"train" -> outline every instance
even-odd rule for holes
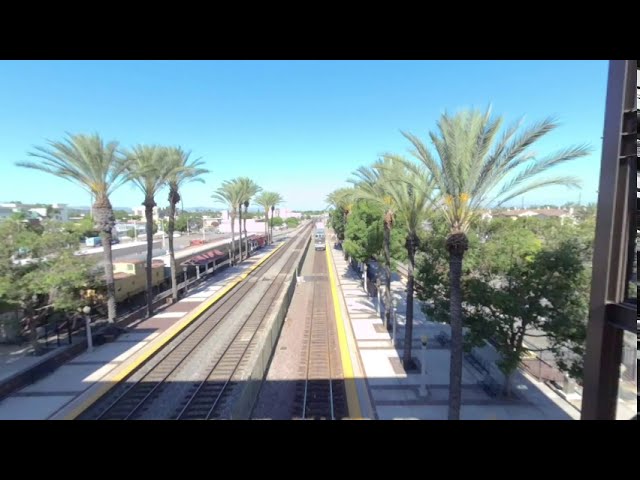
[[[321,250],[326,250],[325,233],[325,227],[323,222],[316,222],[315,226],[314,235],[314,247],[316,251]]]
[[[224,240],[212,243],[196,241],[187,249],[175,253],[175,258],[179,281],[184,281],[184,274],[189,278],[198,278],[228,265],[231,242],[229,238]],[[125,259],[114,260],[114,278],[116,298],[116,302],[120,303],[138,300],[143,297],[146,290],[146,259]],[[155,257],[152,261],[152,284],[155,295],[171,287],[171,275],[169,255],[165,255],[161,257]],[[263,234],[252,234],[247,237],[250,253],[264,247],[268,238]],[[85,296],[89,297],[93,296],[99,302],[104,295],[99,295],[94,291],[87,291]],[[239,251],[238,240],[236,237],[236,255]]]

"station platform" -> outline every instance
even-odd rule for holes
[[[41,420],[48,419],[72,419],[116,383],[124,378],[192,322],[204,311],[245,278],[254,269],[283,245],[286,239],[276,239],[273,245],[264,247],[244,262],[220,272],[189,292],[184,298],[153,316],[129,328],[113,342],[94,347],[93,352],[85,351],[40,380],[12,394],[0,401],[0,420],[19,419]]]
[[[405,283],[399,278],[392,282],[392,293],[397,303],[397,326],[395,343],[384,325],[376,304],[377,300],[365,293],[361,278],[344,258],[344,254],[330,243],[327,247],[327,255],[337,282],[342,314],[349,340],[348,348],[354,367],[354,379],[358,385],[358,394],[364,418],[389,420],[398,419],[447,420],[448,410],[450,350],[435,339],[442,330],[449,332],[449,326],[430,321],[422,311],[420,301],[414,298],[414,317],[412,355],[419,365],[424,357],[421,340],[425,334],[428,338],[426,353],[426,377],[419,371],[405,371],[402,364],[406,302]],[[579,412],[551,389],[524,372],[516,372],[513,382],[514,398],[492,398],[478,384],[483,376],[465,360],[463,367],[461,420],[564,420],[579,419]],[[367,413],[367,405],[372,409]]]

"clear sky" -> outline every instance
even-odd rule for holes
[[[183,193],[184,207],[213,206],[210,194],[224,180],[243,175],[251,177],[264,188],[282,193],[291,209],[323,209],[325,195],[336,188],[349,185],[345,181],[356,167],[373,163],[381,152],[407,153],[408,145],[399,130],[417,133],[425,142],[440,113],[467,107],[485,108],[491,102],[494,112],[505,116],[507,123],[524,115],[526,121],[536,121],[555,114],[563,124],[535,148],[542,154],[569,144],[587,142],[594,148],[592,155],[557,169],[557,173],[574,174],[583,179],[581,202],[596,201],[607,77],[607,61],[0,61],[0,200],[88,205],[88,195],[72,184],[40,172],[16,167],[13,162],[26,159],[29,149],[50,139],[61,139],[65,133],[100,133],[105,139],[116,139],[126,146],[141,143],[180,145],[205,159],[210,172],[204,185],[190,183]],[[579,191],[550,188],[526,195],[524,204],[577,202]],[[143,198],[133,186],[124,185],[112,197],[113,206],[138,206]],[[167,204],[164,190],[157,200],[162,207]]]

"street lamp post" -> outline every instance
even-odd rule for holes
[[[427,372],[426,369],[427,349],[428,337],[425,335],[421,337],[422,349],[421,375],[421,381],[419,387],[419,392],[420,396],[427,396],[428,393],[427,388],[427,381],[426,376]]]
[[[271,207],[271,212],[270,231],[270,243],[273,243],[273,219],[275,207],[273,204]]]
[[[87,305],[81,309],[84,314],[85,318],[86,333],[87,339],[87,349],[89,352],[93,351],[92,333],[91,328],[91,320],[90,315],[91,311],[91,307]]]
[[[393,346],[395,347],[396,342],[397,322],[397,302],[396,298],[392,298],[392,309],[393,307],[392,314],[392,336]]]
[[[185,293],[188,291],[187,286],[187,266],[183,266],[184,278],[184,289]]]

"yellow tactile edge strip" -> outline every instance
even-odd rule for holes
[[[59,419],[71,420],[76,418],[99,399],[136,369],[176,336],[208,309],[248,276],[248,275],[288,242],[282,242],[274,249],[245,271],[234,278],[223,288],[191,312],[184,318],[174,324],[153,340],[145,347],[129,362],[113,370],[100,380],[100,387],[90,392],[86,392],[72,401],[70,405],[63,407],[63,410],[73,409]],[[80,402],[75,406],[71,405]],[[62,414],[58,413],[56,417]]]
[[[337,283],[332,256],[328,242],[327,241],[326,252],[326,257],[328,265],[330,283],[333,300],[334,311],[338,335],[339,346],[342,360],[343,370],[350,419],[363,419],[361,405],[348,343],[345,321],[343,317],[340,302],[340,296],[337,289]]]

